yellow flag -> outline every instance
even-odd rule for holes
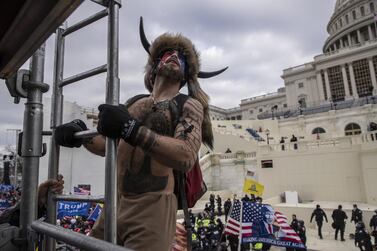
[[[245,193],[249,194],[253,194],[257,196],[262,196],[264,191],[264,186],[256,181],[252,179],[245,179],[243,190]]]

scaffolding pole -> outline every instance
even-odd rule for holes
[[[60,147],[56,142],[55,137],[55,131],[56,127],[62,124],[63,110],[63,99],[62,88],[59,86],[63,79],[64,58],[64,54],[65,40],[62,34],[64,33],[64,28],[60,27],[56,31],[55,54],[53,84],[51,106],[51,112],[50,127],[52,131],[52,136],[50,142],[50,149],[48,171],[48,179],[56,179],[58,175],[59,171]],[[53,225],[56,225],[56,203],[54,199],[51,191],[49,189],[48,195],[48,199],[47,216],[46,218],[47,222]],[[52,238],[47,236],[46,241],[46,250],[55,250],[56,244],[55,240]]]
[[[39,171],[39,160],[41,156],[42,142],[43,116],[42,93],[48,91],[48,85],[43,84],[44,74],[45,45],[43,44],[33,55],[30,62],[30,71],[31,69],[30,80],[25,85],[27,92],[27,101],[25,104],[25,110],[24,115],[22,148],[23,165],[22,186],[20,223],[21,229],[21,239],[27,239],[27,231],[31,224],[37,217],[37,194]],[[36,249],[32,245],[28,245],[27,250],[33,251]]]
[[[108,7],[108,40],[107,63],[108,68],[106,83],[106,104],[117,105],[119,104],[119,66],[118,62],[119,58],[119,13],[120,3],[114,0],[110,0]],[[105,219],[105,240],[112,243],[116,244],[117,227],[116,222],[117,217],[116,213],[117,197],[117,181],[116,177],[117,171],[117,161],[116,140],[114,139],[106,138],[105,175],[105,205],[104,209]]]

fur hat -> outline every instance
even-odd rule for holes
[[[204,72],[200,71],[200,63],[199,54],[192,42],[187,38],[180,34],[164,33],[154,40],[152,44],[149,44],[144,32],[142,17],[140,19],[140,24],[139,28],[141,41],[149,56],[145,69],[144,83],[149,92],[152,93],[155,75],[155,68],[159,62],[159,58],[163,52],[169,49],[175,49],[181,52],[185,56],[186,66],[184,80],[181,84],[180,89],[187,83],[188,93],[189,96],[199,101],[203,107],[204,116],[202,126],[202,139],[203,143],[213,150],[213,138],[212,127],[209,114],[209,96],[201,89],[198,78],[209,78],[218,75],[227,69],[227,67],[214,72]]]
[[[150,54],[148,60],[147,64],[145,68],[145,76],[144,80],[146,88],[152,93],[153,88],[153,84],[155,76],[154,72],[156,67],[163,52],[170,49],[174,49],[180,51],[184,56],[186,61],[185,78],[185,82],[181,83],[181,88],[187,81],[198,82],[197,77],[199,71],[200,65],[199,58],[199,54],[189,39],[180,34],[175,34],[165,33],[154,40],[149,49]]]

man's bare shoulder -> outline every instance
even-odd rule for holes
[[[150,100],[150,95],[148,94],[138,94],[140,95],[136,95],[128,99],[124,104],[126,107],[130,107],[136,104],[144,103],[148,100]]]

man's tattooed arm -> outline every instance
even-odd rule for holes
[[[201,145],[201,130],[203,118],[203,108],[199,101],[190,98],[186,102],[183,108],[182,120],[177,126],[175,130],[175,138],[159,135],[144,126],[140,127],[136,139],[137,145],[140,147],[154,159],[159,162],[172,168],[182,171],[188,171],[194,164],[197,158],[197,154]]]
[[[101,135],[99,135],[85,141],[83,145],[89,151],[94,154],[104,157],[106,152],[105,139],[105,137]]]

